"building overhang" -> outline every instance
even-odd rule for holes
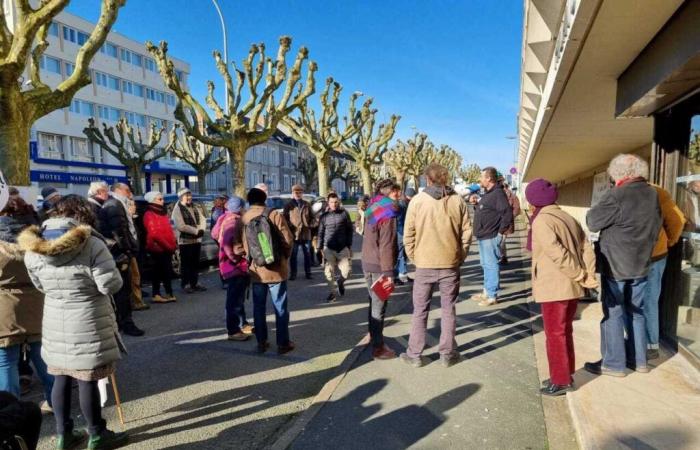
[[[568,180],[584,172],[603,165],[616,153],[638,149],[651,142],[653,130],[652,119],[618,119],[616,115],[617,80],[676,11],[683,1],[627,0],[605,1],[595,0],[571,0],[565,5],[552,61],[547,71],[540,101],[535,110],[528,113],[534,120],[530,123],[523,121],[524,109],[533,106],[525,99],[526,89],[522,87],[519,133],[521,141],[519,165],[525,181],[540,177],[556,182]],[[527,73],[527,54],[524,53],[522,73]]]

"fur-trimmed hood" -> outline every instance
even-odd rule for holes
[[[80,225],[72,219],[59,218],[47,220],[41,229],[39,227],[33,226],[23,231],[18,238],[18,244],[24,251],[36,253],[43,256],[51,258],[60,258],[74,255],[82,249],[92,234],[92,227],[85,225]],[[50,235],[55,233],[58,237],[54,239],[46,239],[44,235]]]

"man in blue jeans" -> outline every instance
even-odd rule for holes
[[[255,334],[258,345],[258,352],[263,353],[269,348],[266,318],[266,300],[269,292],[273,306],[276,322],[276,334],[277,350],[279,354],[286,354],[296,347],[289,337],[289,313],[287,305],[287,291],[288,263],[294,238],[284,217],[276,211],[272,210],[268,215],[273,235],[278,236],[273,241],[273,251],[275,255],[275,261],[271,264],[264,266],[258,266],[252,261],[249,268],[252,285]],[[251,221],[265,212],[266,194],[261,189],[254,188],[249,191],[247,198],[250,207],[243,216],[242,240],[246,254],[250,255],[245,228]]]
[[[584,369],[592,373],[620,377],[625,376],[625,367],[641,373],[649,372],[646,355],[647,345],[646,323],[643,312],[652,253],[662,224],[658,193],[646,181],[649,171],[647,162],[635,154],[621,154],[612,159],[607,171],[615,186],[605,193],[599,202],[589,210],[586,219],[589,231],[600,232],[599,243],[599,266],[602,278],[602,300],[604,317],[601,322],[601,346],[602,360],[585,364]]]
[[[396,284],[402,285],[409,281],[408,274],[408,264],[406,252],[403,239],[404,231],[404,227],[408,206],[412,198],[416,193],[415,189],[411,188],[407,188],[404,192],[404,198],[399,201],[399,215],[397,218],[397,231],[398,255],[396,267],[394,272]]]
[[[480,184],[485,192],[479,199],[477,195],[470,196],[470,201],[475,207],[475,213],[473,227],[473,234],[477,240],[479,248],[480,262],[483,269],[484,279],[484,288],[482,292],[472,296],[472,300],[478,301],[480,306],[491,306],[497,304],[498,292],[500,285],[500,272],[499,261],[501,257],[500,245],[503,238],[503,233],[509,229],[513,220],[512,208],[501,184],[497,181],[498,177],[496,169],[492,167],[486,167],[481,173]]]

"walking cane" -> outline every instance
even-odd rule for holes
[[[118,389],[116,382],[116,378],[114,373],[110,375],[110,381],[112,385],[115,398],[118,415],[121,424],[123,427],[125,423],[119,394]]]

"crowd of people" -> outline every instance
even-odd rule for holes
[[[368,293],[368,334],[374,360],[396,359],[397,353],[384,342],[384,328],[388,294],[398,285],[412,283],[413,313],[408,346],[398,359],[415,368],[425,365],[426,328],[433,290],[439,291],[441,312],[440,361],[447,368],[461,361],[456,342],[456,307],[461,283],[460,272],[473,240],[477,241],[483,284],[472,299],[485,309],[498,304],[501,287],[500,270],[507,262],[505,242],[521,212],[519,200],[494,167],[483,169],[478,188],[464,199],[450,185],[451,173],[444,167],[433,163],[424,172],[426,187],[419,192],[388,179],[378,181],[373,195],[360,198],[354,222],[336,192],[308,203],[301,185],[292,186],[292,200],[280,211],[267,207],[267,185],[261,184],[249,190],[245,199],[235,196],[217,198],[208,220],[186,187],[178,191],[178,200],[169,214],[162,192],[145,193],[145,209],[138,212],[129,185],[92,182],[86,198],[76,195],[61,196],[54,188],[43,188],[41,208],[37,212],[13,189],[8,203],[0,211],[0,404],[3,418],[35,449],[41,417],[38,406],[20,400],[20,360],[31,361],[47,397],[40,409],[55,414],[58,449],[76,448],[87,440],[89,449],[114,448],[126,443],[129,436],[109,430],[102,416],[98,382],[113,374],[123,348],[121,333],[137,337],[145,333],[135,322],[131,311],[148,308],[141,285],[144,256],[151,259],[152,303],[174,303],[172,255],[179,253],[181,290],[186,295],[206,290],[198,281],[202,239],[207,231],[218,245],[218,270],[226,290],[225,321],[228,341],[246,341],[254,336],[260,354],[269,351],[270,342],[266,316],[268,296],[274,309],[276,350],[281,356],[296,349],[289,333],[288,282],[297,279],[297,250],[302,249],[305,279],[313,279],[312,266],[322,264],[328,290],[325,302],[333,303],[345,296],[345,281],[351,276],[354,234],[362,235],[361,265]],[[618,155],[607,169],[614,185],[587,214],[587,229],[598,234],[595,250],[582,226],[559,206],[557,186],[542,178],[529,183],[524,195],[530,207],[526,248],[532,252],[532,296],[541,304],[550,374],[540,390],[545,395],[560,395],[572,390],[575,367],[572,324],[579,298],[602,283],[601,361],[585,364],[585,369],[595,374],[625,376],[625,367],[643,373],[650,371],[647,361],[659,357],[658,300],[668,249],[678,241],[685,219],[666,191],[647,182],[648,166],[636,155]],[[71,417],[71,389],[77,383],[81,411],[87,422],[87,433],[77,430]],[[252,324],[247,318],[245,305],[249,292],[252,299]],[[409,278],[408,262],[415,266],[414,278]]]

